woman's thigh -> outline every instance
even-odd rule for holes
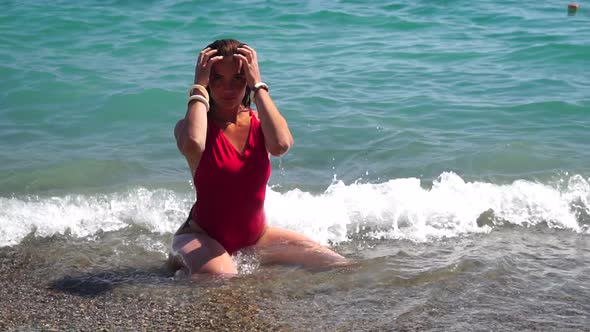
[[[339,265],[346,265],[350,262],[345,258],[326,247],[321,245],[304,235],[274,226],[268,226],[265,232],[254,247],[259,255],[260,259],[263,264],[280,264],[301,265],[305,267],[319,267]]]
[[[199,273],[228,274],[237,274],[237,269],[235,263],[231,257],[219,242],[205,234],[199,233],[186,233],[175,235],[173,239],[172,248],[174,254],[180,255],[191,276],[194,277]]]

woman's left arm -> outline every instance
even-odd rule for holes
[[[273,156],[280,156],[287,152],[293,144],[293,139],[287,123],[283,116],[280,113],[271,98],[268,91],[260,87],[254,94],[254,102],[256,106],[264,135],[267,149]],[[247,80],[248,86],[253,87],[257,83],[261,82],[256,53],[254,49],[247,45],[237,48],[239,53],[234,55],[242,60],[242,63]]]
[[[271,98],[267,90],[260,88],[254,95],[254,100],[264,135],[267,149],[273,156],[280,156],[287,152],[293,144],[293,139],[286,120],[280,113]]]

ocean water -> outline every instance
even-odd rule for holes
[[[0,249],[37,262],[31,276],[50,276],[53,281],[102,277],[101,281],[124,287],[183,283],[162,271],[173,232],[180,226],[195,199],[187,164],[177,150],[172,133],[176,121],[185,115],[186,90],[192,81],[197,53],[217,38],[237,38],[257,49],[262,77],[295,136],[295,146],[283,158],[274,158],[266,205],[270,224],[299,231],[357,261],[356,269],[316,273],[299,269],[258,266],[254,257],[239,255],[241,276],[228,287],[241,287],[245,283],[266,290],[266,300],[284,313],[283,321],[304,330],[387,330],[399,327],[439,330],[587,330],[590,325],[590,47],[590,18],[585,2],[577,12],[567,11],[567,2],[463,1],[371,1],[235,1],[197,2],[171,1],[108,1],[3,1],[0,22]]]

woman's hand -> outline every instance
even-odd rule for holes
[[[213,64],[223,59],[223,56],[212,56],[217,53],[217,49],[212,49],[208,47],[201,51],[199,54],[195,68],[194,83],[207,87],[209,83],[210,72]]]
[[[254,49],[247,45],[243,45],[242,47],[238,48],[238,53],[233,55],[240,59],[242,63],[246,77],[247,85],[251,88],[257,83],[261,81],[260,73],[258,63],[256,52]]]

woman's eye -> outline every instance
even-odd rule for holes
[[[218,80],[222,77],[219,75],[212,75],[211,79],[212,78],[214,80]]]
[[[241,80],[245,77],[242,75],[237,75],[233,77],[235,78],[233,79],[240,80]]]

